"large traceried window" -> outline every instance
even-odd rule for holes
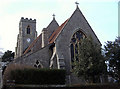
[[[78,30],[78,31],[74,33],[71,39],[71,46],[70,44],[71,50],[71,62],[74,62],[74,60],[78,60],[78,56],[77,56],[79,53],[78,49],[79,49],[82,38],[83,39],[86,37],[84,33],[82,31]]]
[[[30,26],[28,24],[27,29],[27,34],[30,34]]]

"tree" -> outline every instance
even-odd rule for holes
[[[74,65],[73,70],[73,71],[76,75],[77,74],[78,77],[82,77],[81,76],[85,79],[86,83],[87,81],[90,82],[95,83],[100,82],[100,76],[106,73],[107,71],[107,65],[106,67],[104,56],[101,55],[101,49],[100,45],[99,45],[94,42],[93,41],[91,37],[87,38],[86,38],[81,41],[79,45],[80,46],[78,50],[79,51],[77,55],[78,59],[79,60],[74,60],[73,67]]]
[[[107,41],[105,46],[104,47],[106,59],[107,59],[109,68],[108,69],[109,75],[113,77],[113,78],[119,82],[120,82],[120,37],[116,38],[118,39],[114,39],[116,40],[112,42],[113,41]]]
[[[7,62],[7,61],[11,62],[14,57],[14,52],[7,50],[2,57],[2,62]]]

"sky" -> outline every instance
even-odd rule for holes
[[[0,0],[0,51],[5,52],[3,51],[10,50],[14,52],[15,50],[17,40],[17,36],[19,32],[19,22],[21,18],[21,17],[28,18],[36,19],[37,23],[36,24],[36,29],[38,33],[38,35],[40,34],[42,29],[48,26],[50,22],[51,22],[53,18],[52,15],[54,14],[56,15],[55,18],[59,24],[60,25],[67,19],[70,17],[76,8],[75,2],[77,1],[79,3],[79,7],[85,17],[102,44],[103,45],[105,45],[105,42],[110,41],[114,41],[115,39],[118,35],[118,1],[120,0]]]

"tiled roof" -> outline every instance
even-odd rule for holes
[[[32,43],[26,50],[24,53],[25,54],[32,50],[33,51],[39,50],[41,48],[42,40],[42,34],[40,34]]]
[[[48,37],[49,38],[52,34],[59,26],[59,25],[55,19],[54,17],[53,19],[47,27],[48,35],[47,33]]]
[[[48,33],[50,37],[48,39],[49,44],[53,43],[59,35],[68,21],[69,21],[69,19],[71,19],[74,14],[78,11],[80,12],[80,13],[83,17],[89,26],[93,33],[96,37],[99,43],[100,43],[100,42],[96,35],[89,24],[80,10],[78,6],[70,18],[68,19],[62,24],[61,25],[60,27],[54,18],[51,23],[50,23],[46,29],[48,30]],[[25,54],[29,52],[30,51],[34,52],[42,48],[42,32],[33,42],[27,49],[24,53]],[[50,35],[50,33],[51,29],[53,32],[52,31]],[[55,29],[57,30],[53,30],[53,28]]]
[[[64,23],[55,30],[48,40],[49,42],[49,44],[54,42],[57,37],[62,30],[65,25],[68,21],[70,19],[67,19]]]
[[[23,55],[31,51],[34,52],[42,48],[42,32],[32,43],[26,50],[23,54]],[[49,30],[53,29],[53,30],[59,27],[59,26],[56,20],[54,18],[49,25],[47,27],[48,32],[50,33]],[[51,27],[52,27],[52,28],[51,29]]]

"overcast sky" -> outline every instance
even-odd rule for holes
[[[52,16],[53,12],[56,16],[56,19],[60,26],[66,19],[67,19],[70,17],[76,8],[75,1],[79,2],[79,7],[85,17],[91,26],[98,37],[101,43],[104,45],[104,42],[108,41],[106,40],[113,41],[118,35],[118,0],[0,0],[0,51],[3,50],[3,51],[10,50],[15,51],[15,48],[17,40],[17,35],[19,32],[19,22],[21,17],[36,19],[37,21],[36,28],[37,26],[38,36],[41,32],[42,28],[44,28],[48,26],[48,25],[51,21],[53,19]]]

